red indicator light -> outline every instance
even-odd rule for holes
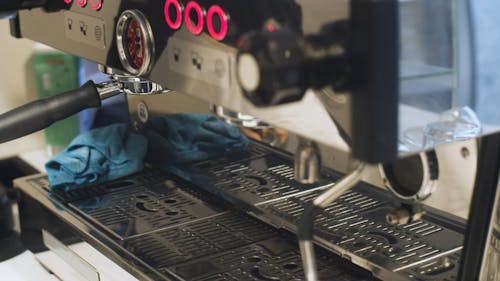
[[[268,24],[267,27],[267,31],[270,32],[274,32],[275,30],[275,26],[272,24]]]
[[[87,2],[87,0],[77,0],[77,4],[81,7],[82,7],[86,6]]]
[[[212,5],[209,9],[207,13],[207,28],[209,33],[212,37],[213,38],[219,41],[223,40],[227,34],[228,28],[228,17],[224,11],[221,7],[217,5]],[[218,17],[218,21],[220,25],[218,30],[216,30],[215,23],[214,21],[215,17]]]
[[[73,0],[64,0],[65,3],[70,4],[72,1]]]
[[[100,10],[102,6],[102,0],[88,0],[91,7],[96,11]],[[64,0],[66,1],[68,0],[66,0]],[[69,0],[70,1],[72,0]]]
[[[186,26],[188,29],[192,34],[197,35],[201,33],[203,29],[204,21],[204,12],[202,8],[201,8],[199,4],[193,1],[189,1],[186,5],[184,12],[184,18]],[[191,15],[191,11],[192,9],[195,13],[197,19],[195,20],[196,24],[195,26],[192,21],[190,15]]]
[[[170,28],[175,30],[179,28],[181,28],[180,27],[182,23],[182,5],[176,0],[167,0],[164,7],[164,13],[165,19],[167,23]],[[175,18],[173,21],[170,12],[172,7],[175,14]]]

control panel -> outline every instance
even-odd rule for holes
[[[83,43],[96,48],[102,49],[106,49],[105,35],[106,37],[105,28],[105,24],[103,20],[98,18],[73,12],[68,11],[64,13],[65,31],[65,35],[68,39]]]
[[[183,39],[175,38],[171,38],[167,47],[167,52],[170,58],[169,63],[170,71],[187,76],[195,80],[197,80],[225,89],[229,89],[231,85],[230,77],[228,74],[230,68],[231,56],[224,52],[218,49],[198,45]]]

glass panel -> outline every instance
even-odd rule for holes
[[[498,92],[500,88],[500,56],[496,50],[500,43],[500,34],[495,26],[500,26],[500,20],[497,15],[500,10],[500,1],[471,1],[470,6],[464,0],[409,0],[400,2],[401,34],[400,91],[399,125],[400,129],[400,150],[402,154],[429,149],[444,143],[478,136],[500,130],[500,96]]]

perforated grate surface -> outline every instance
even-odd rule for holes
[[[255,244],[220,253],[203,258],[181,265],[173,267],[173,271],[187,280],[207,281],[210,280],[252,280],[256,281],[267,280],[304,280],[304,273],[302,269],[300,255],[293,244],[280,238],[273,238]],[[319,255],[318,260],[318,266],[319,270],[318,274],[319,280],[337,280],[341,281],[356,280],[373,280],[358,270],[358,274],[348,273],[338,260],[323,255]]]
[[[178,276],[180,280],[304,280],[300,256],[294,236],[281,232],[260,221],[233,210],[222,210],[212,213],[207,212],[209,197],[193,189],[171,181],[154,184],[150,180],[148,185],[142,185],[141,175],[126,180],[133,181],[134,185],[113,184],[114,188],[106,188],[106,185],[96,187],[102,194],[93,198],[87,198],[96,191],[89,190],[85,195],[86,199],[80,199],[83,193],[70,193],[74,196],[65,195],[64,200],[71,201],[67,204],[82,214],[83,218],[110,232],[115,238],[120,237],[121,252],[129,253],[146,265],[168,276]],[[350,264],[339,258],[320,251],[319,259],[320,267],[320,280],[373,280],[370,273]],[[175,220],[170,219],[166,213],[172,210],[184,210],[186,214],[198,214]],[[41,181],[38,179],[31,184]]]
[[[258,221],[236,213],[228,212],[221,215],[200,221],[184,225],[178,228],[159,231],[140,237],[128,240],[125,244],[126,248],[153,267],[158,268],[173,265],[193,259],[248,245],[271,237],[276,235],[276,231],[268,226]]]
[[[125,188],[131,188],[143,185],[149,185],[161,182],[165,179],[165,176],[160,173],[148,169],[140,173],[129,176],[113,181],[102,184],[90,184],[86,186],[82,186],[77,188],[72,187],[72,188],[59,187],[51,189],[49,182],[46,176],[42,176],[30,180],[31,184],[37,186],[41,186],[48,191],[51,190],[51,195],[57,198],[64,203],[76,201],[88,198],[92,198],[118,190]]]
[[[222,212],[222,209],[193,196],[182,188],[177,188],[172,181],[167,181],[148,187],[143,185],[123,188],[109,193],[86,199],[77,201],[70,203],[70,206],[120,239],[131,237],[142,234],[212,216]]]
[[[462,235],[449,229],[442,227],[424,219],[424,220],[403,226],[396,226],[386,223],[385,216],[390,210],[390,205],[370,197],[359,190],[347,192],[317,216],[315,233],[330,243],[381,266],[396,271],[418,261],[440,255],[451,250],[458,250],[462,244]],[[299,196],[272,203],[261,207],[265,210],[293,225],[297,225],[304,209],[305,203],[317,197],[321,192],[312,192],[314,193]]]
[[[460,264],[460,252],[458,252],[418,265],[413,267],[405,270],[404,273],[412,280],[419,281],[432,280],[453,281],[457,280],[458,272],[458,268]]]
[[[460,250],[462,245],[463,235],[440,224],[425,219],[415,223],[401,227],[391,225],[386,222],[385,216],[394,206],[388,195],[363,184],[346,193],[319,214],[315,222],[315,233],[324,247],[334,250],[346,251],[381,267],[394,271],[402,270],[422,261]],[[269,152],[264,156],[249,157],[249,159],[230,162],[212,160],[213,166],[203,164],[204,171],[198,170],[196,165],[189,167],[183,167],[183,171],[199,186],[210,192],[214,192],[237,202],[243,202],[244,208],[255,208],[260,211],[258,216],[277,225],[283,225],[292,231],[296,231],[296,226],[303,213],[305,204],[318,196],[324,189],[323,185],[336,180],[341,176],[333,172],[327,173],[319,185],[311,186],[300,185],[293,180],[293,173],[291,162],[282,155],[275,155]]]
[[[340,174],[333,172],[323,173],[323,178],[318,184],[312,185],[306,185],[300,184],[294,180],[293,163],[288,159],[279,154],[271,154],[269,152],[264,155],[259,154],[251,155],[249,151],[243,159],[238,158],[233,161],[227,161],[227,158],[215,159],[201,162],[194,165],[178,167],[185,173],[178,175],[196,183],[229,193],[236,199],[239,199],[251,204],[261,204],[273,200],[316,189],[321,189],[323,186],[340,179]]]
[[[164,176],[147,172],[110,183],[67,192],[53,191],[52,196],[79,213],[82,219],[104,230],[124,248],[119,249],[136,257],[147,266],[183,280],[304,280],[300,257],[294,240],[264,223],[229,209],[220,200],[176,179],[167,181]],[[323,247],[334,250],[345,250],[352,256],[360,257],[383,268],[396,271],[401,278],[411,280],[451,280],[456,274],[462,235],[449,228],[436,217],[400,227],[385,223],[385,216],[392,204],[384,193],[376,192],[370,187],[362,185],[343,195],[317,217],[315,230]],[[293,181],[290,160],[280,154],[260,148],[253,149],[241,156],[227,156],[198,163],[181,171],[180,175],[191,180],[204,190],[230,201],[237,201],[237,206],[268,222],[294,230],[307,202],[317,197],[325,189],[321,184],[338,180],[339,174],[328,172],[320,185],[312,186],[299,185]],[[347,261],[331,255],[320,254],[320,276],[322,280],[371,280],[364,271]],[[48,190],[48,183],[45,177],[33,177],[27,183]],[[230,184],[239,183],[241,188],[225,188]],[[351,265],[355,270],[344,270]]]

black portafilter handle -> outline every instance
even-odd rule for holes
[[[55,122],[66,118],[79,112],[84,109],[91,108],[100,107],[102,99],[121,93],[120,87],[116,84],[110,83],[96,85],[91,81],[89,81],[79,88],[62,93],[55,96],[35,101],[22,106],[0,115],[0,143],[2,143],[16,139],[46,128]]]

